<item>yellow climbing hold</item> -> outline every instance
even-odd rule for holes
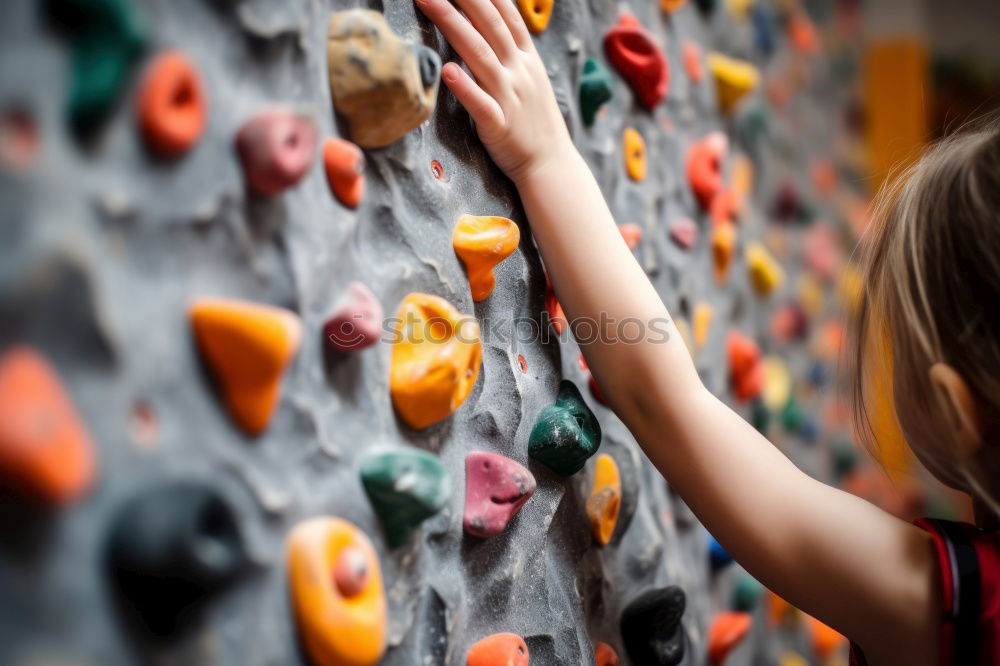
[[[595,472],[592,487],[586,503],[586,508],[594,538],[602,546],[609,543],[616,527],[621,503],[621,485],[618,467],[613,458],[607,454],[602,454],[596,459]]]
[[[780,357],[770,356],[763,359],[764,375],[764,386],[761,396],[762,400],[770,411],[780,411],[788,402],[791,396],[792,388],[792,380],[786,364]]]
[[[729,112],[738,104],[741,99],[756,88],[759,83],[760,75],[756,67],[748,62],[732,58],[716,52],[710,52],[707,56],[707,64],[716,82],[719,104],[722,111]]]
[[[713,317],[714,311],[711,305],[704,303],[699,303],[695,308],[693,314],[693,338],[696,349],[701,349],[707,341],[708,334]]]
[[[825,291],[823,287],[816,277],[809,273],[804,273],[800,279],[798,285],[798,297],[799,303],[808,316],[812,318],[816,318],[822,313],[825,303]]]
[[[456,253],[465,265],[474,301],[482,301],[491,294],[495,286],[494,267],[510,255],[517,248],[520,238],[519,228],[512,220],[501,217],[463,215],[456,225],[453,236],[453,245]]]
[[[647,173],[647,168],[646,147],[645,142],[641,134],[633,128],[627,128],[624,133],[623,140],[623,147],[626,169],[628,175],[633,181],[640,182],[644,180]]]
[[[760,294],[765,296],[770,294],[784,281],[784,272],[782,268],[762,244],[755,241],[747,244],[745,254],[750,280],[755,290]]]
[[[542,32],[546,29],[551,17],[555,0],[518,0],[517,4],[524,20],[531,32],[537,34]]]

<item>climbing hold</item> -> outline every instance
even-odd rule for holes
[[[715,616],[710,627],[708,637],[708,654],[710,662],[715,666],[722,666],[731,651],[744,640],[752,625],[752,617],[746,612],[723,612]]]
[[[498,633],[487,637],[474,644],[469,650],[466,657],[466,666],[528,666],[530,658],[527,646],[522,638],[516,634],[506,633]]]
[[[692,249],[697,242],[698,234],[698,228],[692,220],[685,218],[676,221],[671,224],[668,232],[671,240],[680,248],[687,251]]]
[[[503,217],[477,216],[466,214],[459,219],[453,234],[453,245],[456,253],[462,261],[466,268],[474,301],[482,301],[491,294],[495,286],[494,267],[510,255],[517,247],[520,240],[519,227],[511,220]]]
[[[324,322],[323,329],[325,339],[332,348],[344,352],[357,351],[365,348],[377,342],[381,335],[381,325],[383,318],[383,310],[375,295],[362,283],[354,281],[348,284],[347,289]]]
[[[801,197],[795,184],[789,181],[782,184],[776,193],[773,205],[773,215],[777,220],[787,224],[795,223],[804,224],[812,221],[815,215],[815,211],[811,205]]]
[[[771,334],[777,340],[783,342],[802,340],[808,335],[809,327],[809,319],[800,306],[794,303],[790,303],[781,306],[774,311],[771,320]]]
[[[201,78],[194,64],[179,50],[169,50],[158,56],[148,68],[138,96],[137,112],[139,125],[147,145],[156,153],[166,157],[176,157],[189,150],[200,139],[205,123],[205,96]]]
[[[770,427],[771,419],[771,413],[767,406],[760,400],[758,399],[753,401],[751,408],[751,423],[757,431],[766,436]]]
[[[665,98],[668,90],[669,70],[666,58],[653,36],[630,14],[623,14],[620,18],[618,24],[607,33],[604,40],[605,51],[609,60],[633,89],[640,101],[646,108],[651,110]]]
[[[518,7],[530,31],[536,34],[543,32],[546,28],[551,18],[554,4],[554,0],[517,0]]]
[[[110,114],[116,101],[125,87],[133,67],[145,46],[146,27],[131,2],[124,0],[52,0],[47,4],[54,23],[68,35],[71,41],[72,59],[72,81],[67,103],[67,113],[73,132],[80,138],[85,137],[97,128]]]
[[[618,467],[614,459],[609,454],[602,454],[596,458],[594,477],[589,497],[586,502],[586,509],[591,527],[591,531],[598,544],[602,546],[609,544],[616,527],[621,503],[621,483]]]
[[[647,666],[675,666],[683,660],[685,649],[685,635],[681,622],[686,603],[685,594],[680,587],[670,586],[645,592],[630,602],[622,613],[619,624],[626,651],[632,663]]]
[[[498,454],[474,452],[466,455],[466,491],[463,527],[467,533],[483,538],[488,538],[498,535],[536,490],[536,482],[532,474],[523,466],[511,459]]]
[[[833,230],[825,224],[817,223],[808,229],[803,236],[803,256],[805,264],[809,269],[825,280],[833,280],[840,271],[842,260],[839,241]]]
[[[660,0],[660,6],[663,11],[672,13],[676,11],[681,7],[687,3],[687,0]]]
[[[19,105],[12,105],[0,111],[0,167],[10,172],[17,173],[24,173],[34,165],[38,156],[41,142],[39,130],[36,120],[31,111]]]
[[[740,332],[735,330],[730,332],[727,341],[727,352],[728,356],[731,382],[734,395],[739,402],[746,402],[760,394],[764,383],[764,369],[760,356],[760,350],[755,342]]]
[[[785,363],[779,356],[769,356],[762,361],[764,372],[764,383],[761,398],[764,404],[769,410],[777,411],[783,408],[791,398],[792,384],[791,376]]]
[[[334,107],[346,120],[351,139],[361,147],[372,148],[388,145],[428,119],[435,108],[441,65],[440,58],[434,51],[422,45],[405,42],[392,32],[380,12],[361,9],[351,9],[333,13],[328,25],[327,49],[329,86]]]
[[[753,163],[748,157],[742,154],[736,154],[733,158],[731,166],[731,186],[730,191],[736,202],[736,208],[742,208],[743,202],[749,198],[754,188],[754,180],[755,176]]]
[[[324,167],[328,183],[337,200],[343,205],[349,208],[356,208],[360,203],[364,195],[365,183],[364,173],[365,161],[362,151],[354,144],[349,141],[336,137],[330,137],[324,142],[323,151],[323,157]]]
[[[715,196],[723,189],[722,162],[728,150],[728,141],[725,134],[721,132],[713,132],[694,144],[689,151],[687,162],[687,176],[693,192],[701,208],[708,211]]]
[[[606,406],[608,405],[607,401],[595,379],[589,369],[589,367],[583,354],[581,353],[578,358],[578,363],[580,368],[588,378],[588,386],[592,395],[597,401]]]
[[[797,51],[806,55],[816,55],[820,49],[819,41],[814,24],[804,11],[795,11],[789,17],[786,26],[787,35],[790,43]]]
[[[555,293],[547,274],[546,276],[546,288],[545,305],[547,316],[557,334],[561,335],[568,323],[565,315]]]
[[[324,666],[372,666],[380,660],[385,649],[387,630],[387,605],[377,553],[366,535],[351,523],[335,517],[316,517],[298,524],[289,534],[286,544],[286,554],[290,593],[299,634],[306,652],[313,663]]]
[[[431,172],[435,179],[440,180],[446,180],[443,165],[437,160],[432,160],[430,167]]]
[[[757,608],[764,590],[763,585],[750,575],[746,573],[742,573],[735,581],[732,594],[732,606],[733,610],[741,612],[751,613]]]
[[[807,625],[813,649],[821,663],[827,663],[834,653],[848,645],[847,639],[843,635],[814,617],[807,616]]]
[[[482,354],[478,324],[473,318],[462,315],[449,303],[441,297],[412,292],[403,299],[392,328],[394,338],[390,374],[390,389],[394,406],[402,419],[410,426],[417,429],[425,428],[446,418],[462,404],[475,384],[480,369]]]
[[[361,460],[360,471],[361,480],[367,494],[381,520],[389,545],[394,548],[403,545],[421,522],[439,512],[448,502],[451,491],[450,477],[437,456],[422,450],[395,448],[387,451],[367,453]]]
[[[826,292],[822,285],[816,277],[806,271],[800,278],[797,292],[799,304],[807,316],[812,317],[818,317],[822,312],[825,306]]]
[[[523,355],[519,354],[517,357],[518,366],[522,374],[527,374],[528,368],[527,362]]]
[[[713,316],[715,311],[709,303],[700,303],[696,305],[693,314],[693,338],[696,349],[700,349],[705,345]]]
[[[718,571],[731,565],[734,561],[733,557],[725,549],[713,536],[709,534],[708,539],[709,560],[713,571]]]
[[[249,562],[234,511],[210,484],[201,482],[176,481],[145,490],[125,504],[114,519],[108,539],[107,562],[111,578],[126,605],[154,634],[169,635],[184,629],[193,623],[209,598],[233,584],[247,569]]]
[[[770,625],[775,627],[787,621],[795,618],[797,611],[788,601],[768,589],[767,592],[768,603],[767,610],[767,614]]]
[[[583,123],[588,126],[592,125],[601,106],[610,100],[613,96],[613,88],[611,74],[594,59],[590,58],[585,62],[579,84],[579,98]]]
[[[764,55],[769,56],[774,52],[775,46],[775,29],[776,22],[772,9],[764,3],[757,2],[751,9],[750,16],[754,32],[754,40],[758,50]]]
[[[683,45],[682,50],[682,58],[685,69],[690,80],[696,85],[701,83],[704,77],[704,70],[702,62],[702,53],[698,43],[691,40],[686,40]]]
[[[809,666],[809,662],[802,656],[794,652],[783,652],[778,661],[778,666]]]
[[[612,647],[606,643],[602,642],[595,643],[595,654],[594,654],[596,666],[620,666],[620,660],[618,655]]]
[[[51,505],[64,504],[81,496],[92,484],[97,472],[96,455],[88,433],[54,369],[37,351],[28,347],[14,347],[5,351],[0,359],[0,478],[0,486]]]
[[[575,385],[570,381],[562,380],[556,403],[543,409],[531,432],[529,439],[529,456],[543,463],[560,476],[569,476],[580,470],[587,459],[596,453],[601,441],[601,429],[597,419],[585,403]]]
[[[641,182],[645,179],[647,171],[646,149],[645,142],[641,134],[633,128],[626,128],[623,137],[623,149],[625,160],[626,171],[630,179],[637,182]]]
[[[253,436],[266,429],[279,398],[281,376],[298,349],[301,336],[301,321],[295,313],[281,308],[244,301],[220,299],[197,299],[189,306],[189,315],[197,346],[216,379],[224,402],[231,416],[244,431]]]
[[[719,105],[721,110],[728,113],[734,109],[741,100],[759,85],[760,75],[756,67],[748,62],[729,57],[716,52],[710,52],[706,58],[709,69],[712,73],[716,83]]]
[[[255,116],[241,127],[236,136],[236,148],[241,161],[246,181],[250,189],[257,194],[267,196],[276,195],[293,186],[304,176],[311,166],[314,154],[317,132],[314,121],[309,116],[283,109],[271,109]]]
[[[750,282],[758,294],[765,296],[769,295],[784,281],[784,272],[782,268],[761,243],[752,240],[745,248],[745,256]]]
[[[792,434],[797,433],[805,420],[806,416],[802,409],[794,398],[790,397],[781,410],[781,424],[785,431]]]
[[[709,215],[714,227],[724,224],[736,224],[739,220],[742,210],[742,200],[731,187],[719,191],[712,200],[709,206]]]
[[[718,0],[695,0],[696,3],[701,11],[706,14],[710,14],[714,12],[716,8]]]
[[[618,226],[620,232],[630,250],[635,251],[638,247],[641,241],[643,233],[642,227],[637,224],[631,223],[625,223]]]
[[[714,227],[712,231],[711,245],[714,268],[715,283],[722,285],[727,280],[736,241],[736,233],[735,226],[730,223],[723,223]]]
[[[839,176],[836,165],[829,159],[822,157],[816,157],[810,165],[810,177],[816,192],[825,198],[830,198],[835,192],[839,183]]]
[[[807,379],[811,385],[818,388],[827,384],[829,379],[829,372],[826,365],[819,361],[812,363],[807,373]]]

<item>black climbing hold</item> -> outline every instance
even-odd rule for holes
[[[681,662],[684,656],[686,639],[680,621],[685,609],[686,599],[684,591],[675,585],[645,592],[630,602],[622,613],[620,620],[620,630],[626,650],[633,664],[645,666],[675,666]]]
[[[129,610],[155,635],[166,636],[181,631],[193,622],[207,599],[227,587],[246,569],[248,562],[234,511],[213,488],[202,483],[186,481],[169,483],[144,492],[129,501],[118,514],[111,528],[107,544],[107,564],[112,581],[119,593],[125,610]]]

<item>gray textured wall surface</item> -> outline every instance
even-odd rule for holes
[[[138,2],[152,26],[147,58],[166,47],[179,47],[196,62],[206,83],[209,113],[205,136],[187,156],[170,163],[149,156],[136,131],[131,87],[93,147],[81,148],[67,132],[62,114],[70,61],[65,42],[47,28],[32,0],[7,0],[0,11],[0,101],[32,109],[43,137],[38,163],[29,174],[0,174],[0,342],[29,341],[52,359],[90,430],[100,455],[100,479],[85,500],[55,513],[29,513],[12,501],[0,504],[0,663],[271,665],[303,662],[289,603],[282,543],[289,529],[307,516],[334,515],[352,521],[370,535],[380,554],[390,611],[388,665],[463,664],[467,647],[489,633],[507,631],[524,635],[536,666],[593,663],[593,641],[604,640],[621,649],[616,618],[629,599],[650,587],[679,584],[689,596],[684,623],[690,646],[684,664],[702,664],[711,613],[726,605],[727,582],[710,578],[705,531],[648,462],[622,423],[587,393],[574,341],[518,340],[510,326],[518,317],[543,325],[545,276],[515,191],[482,150],[466,114],[443,87],[432,119],[388,148],[366,151],[367,194],[356,212],[344,208],[331,196],[319,159],[298,186],[270,200],[248,196],[233,148],[234,133],[254,112],[275,104],[293,105],[314,116],[322,137],[343,134],[331,109],[324,35],[330,12],[359,3],[336,0],[186,0]],[[709,131],[722,128],[738,137],[738,121],[719,118],[712,79],[693,86],[680,63],[685,38],[740,56],[753,56],[751,33],[721,10],[708,22],[691,3],[670,17],[653,2],[635,1],[628,8],[660,39],[672,67],[667,102],[647,113],[616,74],[614,98],[591,129],[581,125],[577,100],[577,80],[586,57],[607,63],[600,43],[624,6],[609,0],[557,0],[551,26],[536,39],[575,141],[591,166],[619,223],[633,222],[645,229],[637,254],[671,311],[683,316],[700,300],[714,304],[717,319],[695,363],[715,394],[729,396],[724,348],[729,327],[764,335],[770,306],[752,293],[739,249],[727,288],[714,285],[707,236],[710,223],[697,208],[684,174],[688,147]],[[125,498],[163,479],[201,478],[218,487],[236,509],[256,566],[253,572],[211,605],[203,626],[179,642],[154,646],[122,624],[101,569],[102,546],[110,517]],[[345,359],[324,359],[321,336],[322,320],[352,279],[369,285],[390,315],[409,291],[440,295],[496,331],[484,341],[483,369],[471,396],[452,417],[424,431],[409,430],[394,414],[388,388],[390,346],[383,343]],[[281,403],[264,435],[248,439],[232,425],[195,350],[185,309],[190,299],[211,294],[285,306],[301,315],[306,335],[284,379]],[[624,505],[615,539],[603,549],[593,546],[584,509],[593,466],[564,481],[527,458],[527,436],[541,409],[552,402],[562,376],[578,384],[605,429],[601,451],[612,454],[622,470]],[[360,485],[356,463],[361,452],[382,444],[410,445],[438,453],[455,482],[449,507],[423,524],[413,545],[390,550]],[[473,449],[501,453],[529,466],[539,483],[537,492],[499,537],[484,542],[462,535],[464,455]],[[473,305],[464,271],[451,246],[452,228],[463,213],[508,216],[521,226],[521,247],[497,268],[497,288],[488,300]],[[760,165],[758,194],[791,177],[806,187],[807,150],[796,137],[821,145],[831,131],[828,108],[804,98],[798,111],[803,126],[773,125],[771,141],[764,147],[736,143]],[[383,12],[394,30],[453,60],[456,56],[408,0],[368,3]],[[646,139],[651,174],[640,184],[626,178],[620,140],[625,127],[636,127]],[[685,216],[696,220],[702,235],[693,252],[684,253],[667,239],[667,225]],[[727,664],[771,663],[765,638],[757,632]],[[740,244],[764,233],[762,194],[741,221]],[[155,441],[136,436],[136,406],[155,414]],[[803,448],[798,462],[818,475],[826,472],[815,451]],[[790,277],[774,302],[794,290],[796,268],[786,265]],[[446,178],[433,177],[430,161],[439,160]]]

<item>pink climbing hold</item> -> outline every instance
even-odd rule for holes
[[[466,456],[466,496],[463,523],[464,531],[480,538],[490,538],[502,532],[510,520],[530,497],[536,489],[536,482],[529,470],[513,460],[499,454],[474,452]]]
[[[640,225],[633,223],[625,223],[618,226],[622,236],[630,250],[635,251],[638,247],[641,241],[643,233],[643,229]]]
[[[669,67],[666,57],[653,36],[631,14],[625,14],[620,17],[618,24],[607,33],[604,40],[605,51],[609,60],[633,89],[638,98],[647,109],[654,109],[667,95],[669,79]]]
[[[236,138],[236,146],[248,186],[258,194],[268,196],[276,195],[296,184],[310,168],[313,160],[317,138],[317,131],[314,121],[308,116],[285,109],[274,109],[257,114],[238,131]]]
[[[359,351],[379,341],[383,316],[383,310],[375,295],[361,282],[350,282],[346,291],[324,323],[324,335],[330,347],[343,352]]]
[[[692,249],[697,242],[698,234],[698,228],[692,220],[688,219],[682,219],[674,222],[669,229],[669,237],[680,248],[687,251]]]
[[[685,69],[691,81],[695,84],[700,84],[704,77],[704,70],[702,62],[702,54],[699,46],[695,41],[687,40],[682,47],[682,57]]]

